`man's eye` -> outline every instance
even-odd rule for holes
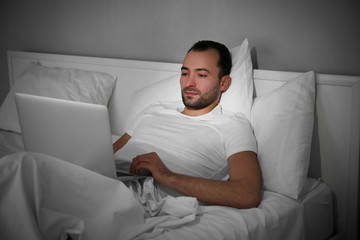
[[[183,76],[187,76],[189,74],[184,72],[180,74]]]
[[[203,74],[198,74],[200,75],[198,76],[203,78],[208,76],[204,74]]]

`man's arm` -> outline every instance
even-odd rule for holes
[[[118,151],[120,149],[130,140],[131,136],[126,133],[124,133],[117,141],[113,143],[113,149],[114,153]]]
[[[211,205],[223,205],[242,209],[256,207],[259,205],[261,198],[262,180],[262,176],[256,153],[249,151],[234,154],[228,158],[228,163],[229,175],[230,179],[227,181],[210,180],[173,173],[165,166],[156,153],[151,153],[138,156],[134,159],[130,167],[130,172],[137,173],[142,168],[146,168],[150,170],[154,179],[163,185],[174,189],[188,196],[196,197],[201,202]]]

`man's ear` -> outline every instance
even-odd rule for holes
[[[228,75],[226,75],[221,78],[220,89],[221,92],[225,92],[229,87],[231,83],[231,77]]]

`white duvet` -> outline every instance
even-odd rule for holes
[[[79,239],[201,239],[207,240],[232,239],[290,239],[295,240],[304,238],[304,224],[303,207],[299,202],[284,196],[264,190],[262,202],[258,208],[242,210],[218,206],[204,206],[198,203],[195,198],[183,197],[165,197],[155,189],[151,177],[140,183],[145,185],[147,190],[135,196],[132,189],[137,188],[137,183],[132,183],[130,189],[120,181],[108,178],[88,170],[48,156],[39,154],[21,152],[6,156],[0,159],[0,239],[66,239],[70,236],[80,237]]]

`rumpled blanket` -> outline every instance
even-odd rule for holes
[[[80,239],[144,239],[157,236],[167,230],[178,227],[195,220],[196,214],[200,212],[196,199],[187,197],[175,197],[165,194],[157,189],[152,178],[127,183],[128,187],[120,181],[106,177],[86,169],[43,154],[22,152],[6,156],[0,159],[0,239],[69,239],[73,238]]]
[[[140,235],[136,232],[130,236],[136,239],[146,239],[153,238],[160,235],[165,231],[173,229],[189,223],[194,222],[197,214],[201,214],[202,210],[201,206],[199,206],[196,198],[182,196],[174,197],[166,193],[157,187],[152,177],[149,177],[145,179],[139,179],[134,181],[126,182],[126,184],[143,207],[145,219],[145,224],[137,231],[141,233]]]
[[[30,153],[18,153],[0,158],[0,240],[35,239],[80,239],[146,239],[153,238],[158,240],[183,239],[216,240],[220,239],[235,240],[281,240],[279,239],[305,240],[304,211],[302,203],[274,192],[264,191],[262,202],[258,208],[248,209],[236,209],[228,207],[198,205],[196,199],[184,197],[173,197],[165,194],[159,189],[151,178],[136,182],[132,181],[126,185],[118,180],[111,179],[85,169],[45,155]]]

